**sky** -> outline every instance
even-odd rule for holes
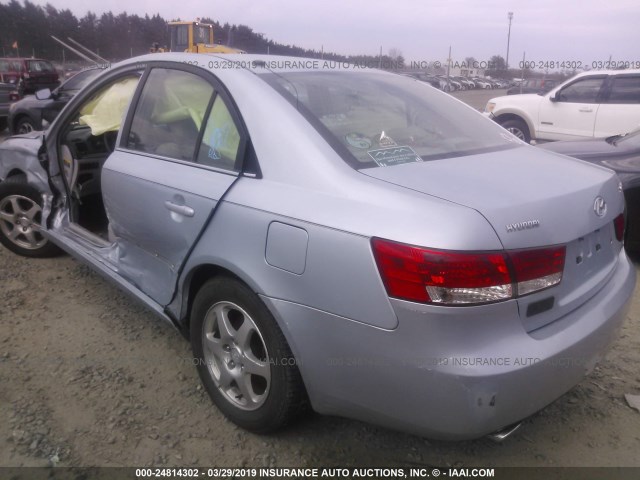
[[[384,54],[393,49],[399,50],[406,60],[434,62],[446,59],[451,45],[453,61],[463,61],[467,56],[483,61],[496,54],[506,58],[509,23],[507,13],[513,12],[510,40],[509,65],[520,61],[526,52],[526,59],[535,62],[565,61],[587,63],[610,60],[640,62],[640,0],[610,0],[606,2],[590,0],[323,0],[314,2],[306,0],[184,0],[177,1],[152,0],[103,0],[96,2],[81,0],[30,0],[37,5],[51,4],[59,9],[69,8],[79,18],[90,10],[98,14],[108,11],[141,15],[158,13],[166,19],[180,18],[184,20],[210,16],[222,23],[244,24],[276,42],[344,54],[378,54],[381,47]]]

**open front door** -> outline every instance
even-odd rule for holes
[[[161,305],[170,304],[181,267],[216,209],[216,205],[237,178],[246,141],[234,113],[228,107],[229,103],[210,81],[186,66],[182,69],[155,68],[150,70],[136,103],[135,110],[128,118],[118,148],[108,158],[102,170],[101,181],[102,196],[109,223],[109,241],[115,245],[116,264],[120,274]]]

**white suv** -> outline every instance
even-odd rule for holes
[[[614,71],[589,71],[577,75],[543,95],[534,94],[514,95],[492,98],[487,104],[483,113],[526,142],[533,140],[566,140],[590,137],[605,137],[628,132],[640,126],[640,70],[618,70]]]

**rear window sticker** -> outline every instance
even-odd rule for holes
[[[345,139],[349,145],[355,148],[362,149],[368,149],[372,147],[372,143],[370,139],[364,135],[356,132],[353,132],[346,135]]]
[[[406,146],[399,146],[373,150],[367,152],[372,159],[381,167],[392,166],[400,164],[408,163],[423,162],[422,158],[410,147]]]

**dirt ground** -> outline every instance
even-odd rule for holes
[[[349,420],[312,415],[282,433],[262,437],[242,431],[223,418],[203,391],[190,360],[189,346],[182,336],[70,257],[39,260],[21,258],[0,247],[0,466],[229,466],[382,466],[401,465],[474,466],[640,466],[640,413],[627,406],[624,393],[640,394],[640,288],[620,337],[603,364],[572,391],[524,423],[519,432],[499,445],[486,439],[459,443],[435,442]]]

